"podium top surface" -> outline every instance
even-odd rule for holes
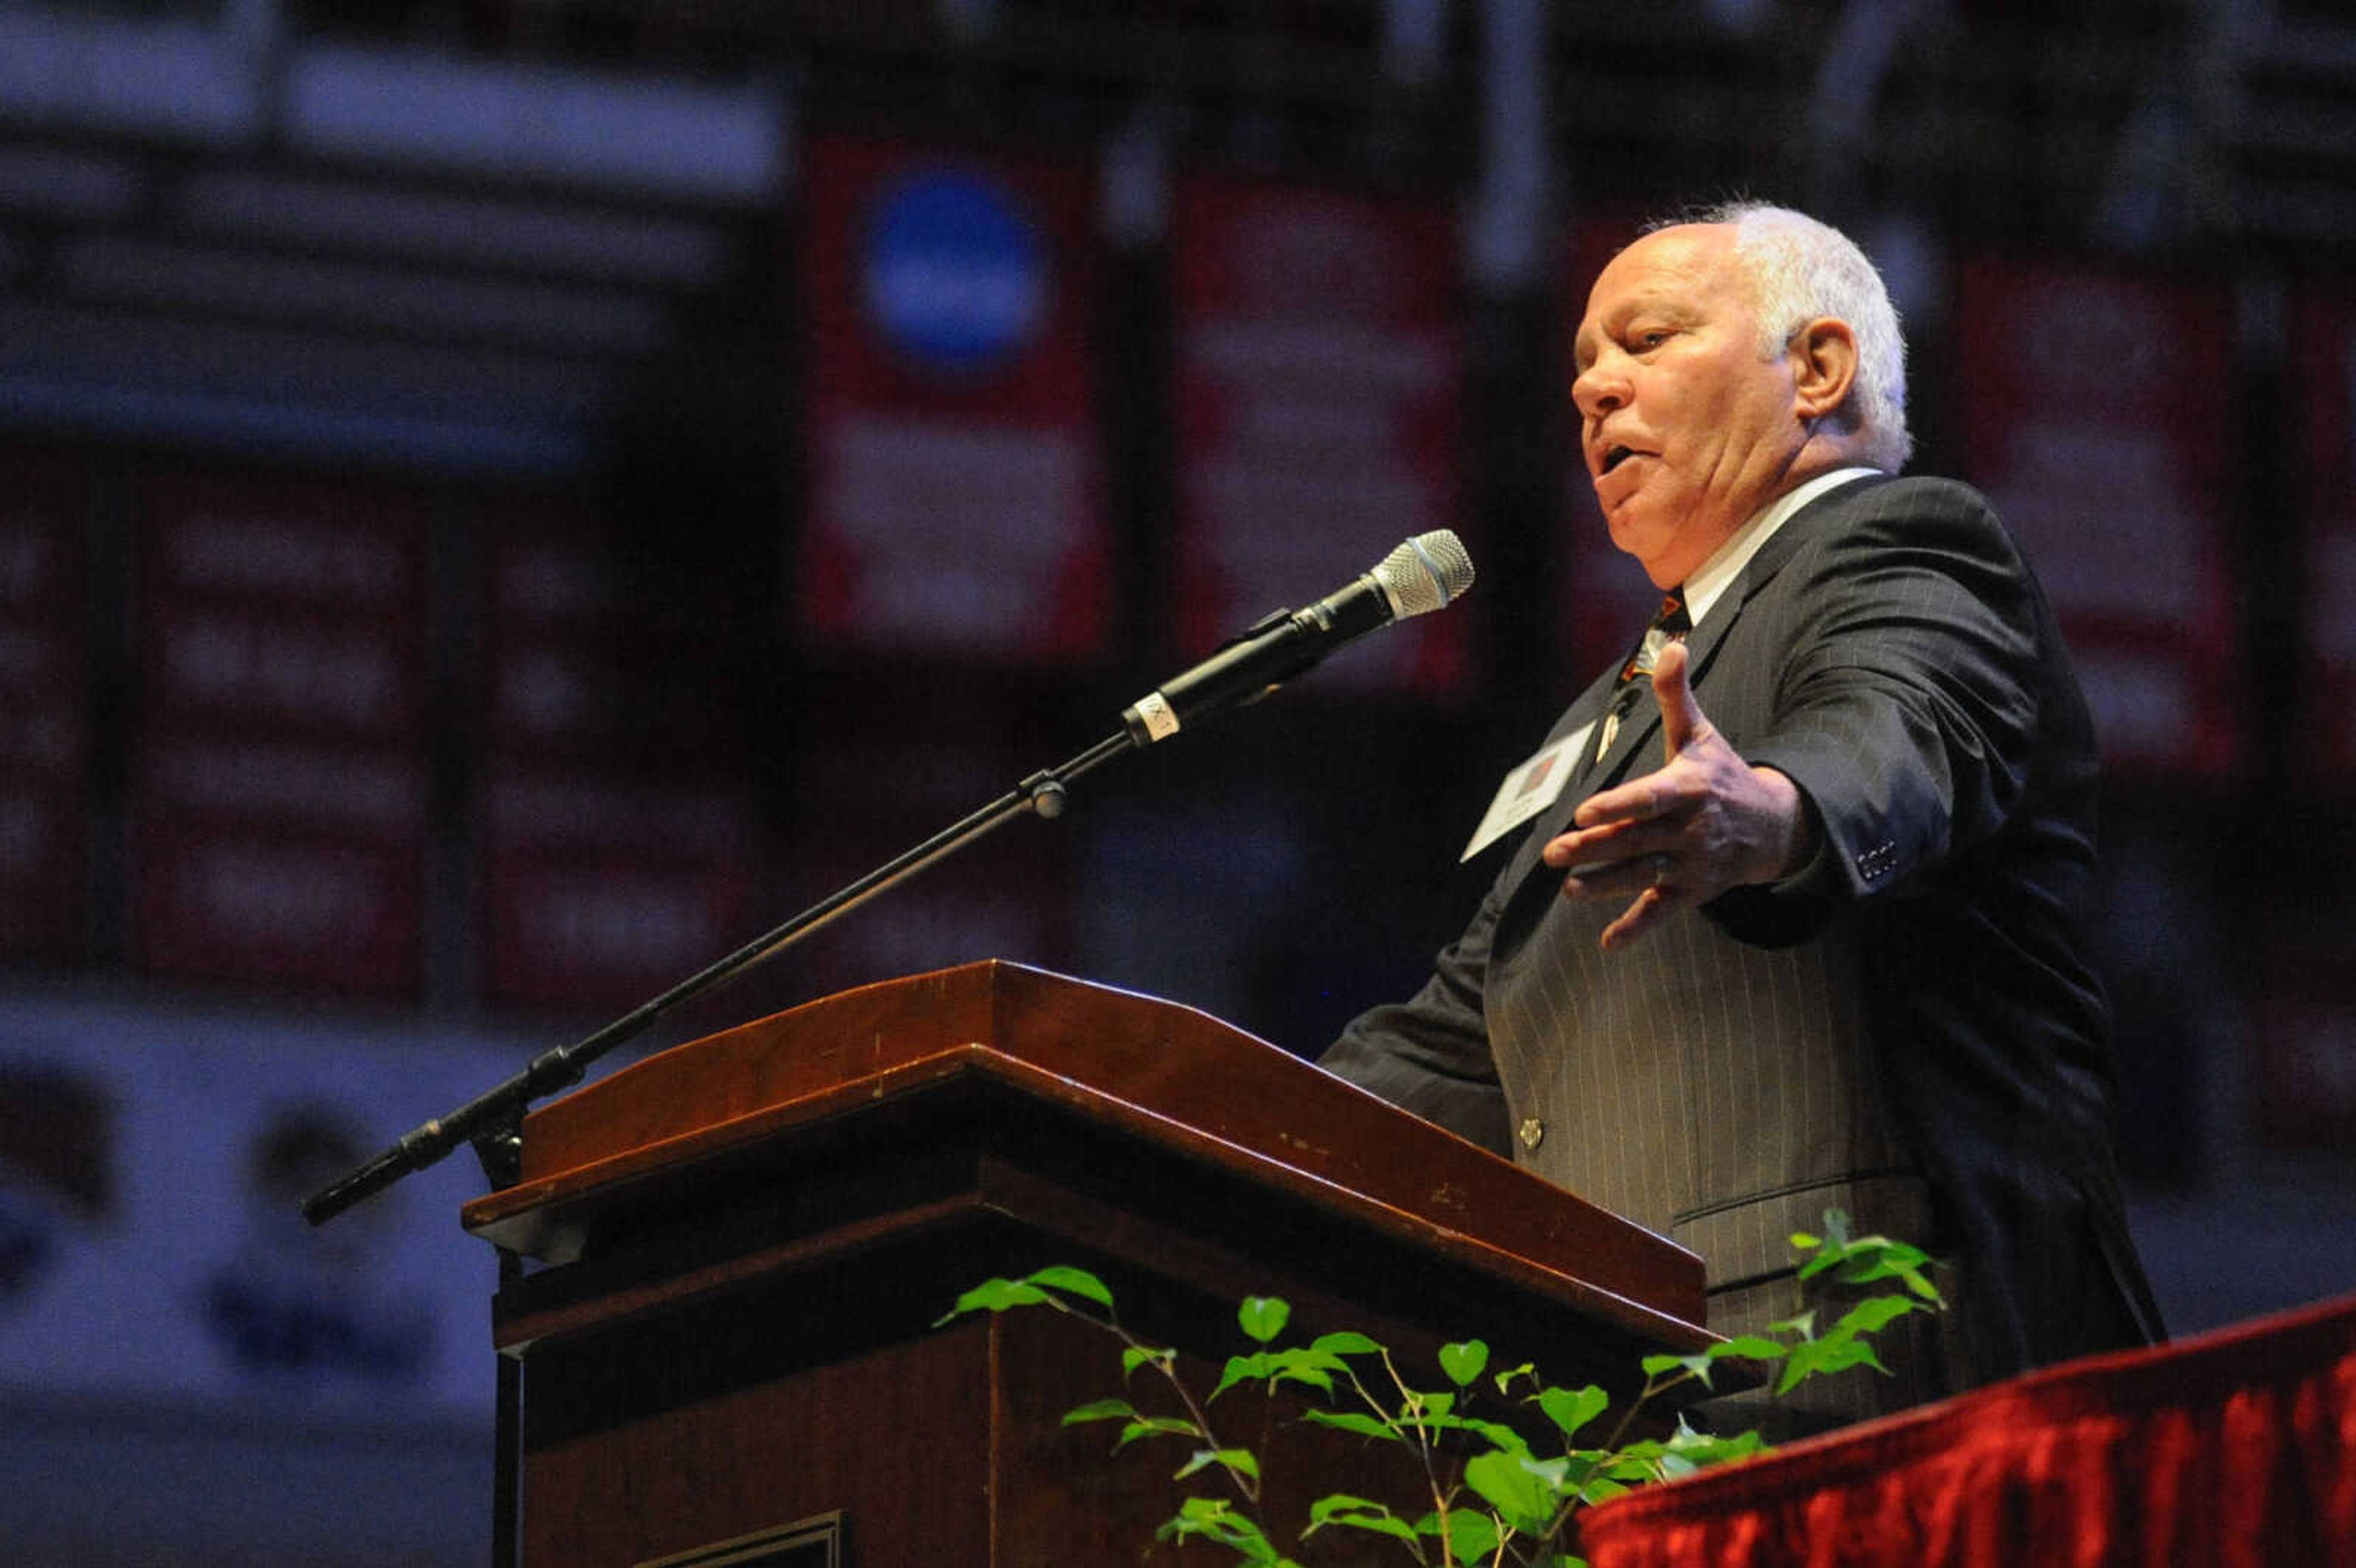
[[[502,1243],[533,1215],[626,1189],[661,1174],[961,1079],[981,1078],[1399,1236],[1648,1334],[1688,1339],[1703,1318],[1703,1264],[1695,1254],[1197,1009],[1002,961],[987,961],[856,988],[659,1052],[533,1111],[524,1121],[521,1180],[465,1206],[466,1228]]]

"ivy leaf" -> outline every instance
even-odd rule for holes
[[[1054,1265],[1038,1270],[1026,1276],[1025,1283],[1074,1295],[1094,1302],[1111,1313],[1114,1304],[1110,1291],[1097,1276],[1084,1270],[1067,1265]]]
[[[1167,1417],[1141,1417],[1131,1420],[1124,1426],[1114,1446],[1115,1453],[1131,1442],[1151,1435],[1181,1435],[1200,1439],[1204,1435],[1193,1423],[1182,1419]]]
[[[1495,1558],[1501,1536],[1496,1519],[1483,1509],[1449,1509],[1444,1522],[1450,1554],[1456,1563],[1470,1564]],[[1439,1535],[1444,1525],[1438,1515],[1428,1515],[1417,1524],[1419,1534]]]
[[[1197,1449],[1184,1465],[1173,1474],[1173,1480],[1183,1480],[1215,1464],[1258,1480],[1260,1474],[1258,1459],[1250,1450],[1238,1448],[1222,1449]]]
[[[1647,1378],[1656,1378],[1670,1372],[1681,1370],[1700,1381],[1706,1388],[1710,1386],[1711,1357],[1708,1350],[1691,1355],[1656,1354],[1644,1358],[1640,1364]]]
[[[1627,1444],[1615,1452],[1606,1455],[1603,1473],[1620,1479],[1641,1479],[1650,1475],[1654,1464],[1666,1449],[1666,1445],[1659,1439],[1646,1439]]]
[[[1363,1354],[1380,1354],[1385,1347],[1361,1332],[1341,1331],[1323,1334],[1311,1343],[1312,1350],[1336,1357]]]
[[[1316,1500],[1310,1509],[1310,1524],[1301,1531],[1303,1539],[1328,1525],[1344,1526],[1396,1537],[1413,1546],[1418,1542],[1415,1530],[1386,1506],[1375,1500],[1346,1494],[1333,1494]]]
[[[1157,1539],[1183,1541],[1198,1535],[1229,1548],[1248,1562],[1282,1566],[1290,1562],[1277,1552],[1255,1520],[1233,1509],[1226,1499],[1190,1497],[1183,1500],[1179,1512],[1157,1530]]]
[[[1298,1382],[1315,1388],[1330,1396],[1335,1386],[1331,1372],[1344,1368],[1336,1357],[1318,1350],[1313,1346],[1265,1352],[1261,1358],[1267,1364],[1266,1375],[1271,1382]]]
[[[1542,1391],[1537,1399],[1538,1407],[1569,1439],[1609,1407],[1609,1395],[1598,1386],[1590,1385],[1577,1391],[1550,1387]]]
[[[1127,1380],[1141,1366],[1151,1363],[1166,1370],[1174,1365],[1175,1349],[1152,1349],[1136,1346],[1124,1347],[1121,1362],[1123,1381]]]
[[[1674,1460],[1689,1470],[1749,1457],[1764,1451],[1767,1445],[1757,1430],[1747,1431],[1731,1437],[1721,1437],[1695,1430],[1684,1424],[1681,1417],[1679,1429],[1667,1445],[1665,1460]]]
[[[1066,1426],[1111,1419],[1139,1420],[1140,1414],[1128,1401],[1117,1398],[1106,1398],[1086,1403],[1065,1413],[1060,1424]]]
[[[1565,1456],[1568,1462],[1565,1480],[1566,1489],[1579,1489],[1601,1471],[1611,1456],[1603,1450],[1573,1450]]]
[[[1047,1294],[1036,1286],[1023,1282],[1000,1277],[985,1281],[963,1293],[950,1310],[934,1321],[933,1327],[939,1327],[964,1314],[982,1310],[995,1313],[1017,1307],[1044,1304],[1049,1300]]]
[[[1743,1335],[1714,1344],[1705,1352],[1711,1360],[1736,1358],[1758,1360],[1782,1360],[1787,1353],[1788,1348],[1780,1341],[1755,1335]]]
[[[1491,1505],[1507,1524],[1526,1534],[1541,1535],[1547,1530],[1557,1510],[1569,1464],[1564,1459],[1540,1461],[1527,1456],[1494,1451],[1468,1459],[1463,1471],[1463,1482]]]
[[[1376,1417],[1358,1412],[1339,1412],[1312,1408],[1302,1412],[1303,1419],[1311,1423],[1351,1433],[1365,1437],[1402,1443],[1407,1440],[1390,1424]]]
[[[1229,1389],[1240,1383],[1258,1381],[1269,1376],[1270,1361],[1269,1353],[1263,1352],[1247,1356],[1230,1356],[1220,1379],[1207,1397],[1213,1401]]]
[[[1290,1305],[1281,1298],[1270,1296],[1248,1296],[1239,1305],[1238,1322],[1244,1333],[1257,1342],[1265,1345],[1272,1341],[1282,1330],[1290,1317]]]
[[[1400,1413],[1402,1420],[1441,1421],[1448,1417],[1454,1410],[1456,1395],[1444,1391],[1411,1392],[1402,1404]]]
[[[1485,1343],[1478,1339],[1443,1344],[1438,1353],[1439,1364],[1444,1374],[1461,1389],[1466,1388],[1477,1379],[1487,1365],[1489,1350]]]
[[[1526,1454],[1530,1452],[1526,1440],[1515,1429],[1501,1423],[1465,1417],[1451,1417],[1437,1424],[1442,1428],[1465,1431],[1481,1436],[1496,1448],[1515,1453]]]
[[[1903,1296],[1885,1296],[1869,1298],[1857,1304],[1837,1321],[1835,1332],[1846,1331],[1850,1335],[1863,1337],[1878,1333],[1891,1322],[1918,1309],[1913,1302]]]
[[[1775,1387],[1779,1395],[1810,1377],[1843,1371],[1862,1364],[1888,1372],[1874,1355],[1871,1345],[1860,1339],[1832,1334],[1793,1348]]]

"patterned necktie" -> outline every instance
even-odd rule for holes
[[[1639,645],[1623,665],[1618,677],[1618,688],[1601,726],[1595,757],[1599,760],[1612,745],[1624,717],[1635,703],[1638,678],[1651,677],[1661,651],[1672,643],[1683,641],[1692,626],[1680,587],[1668,590]]]

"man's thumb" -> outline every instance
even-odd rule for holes
[[[1656,657],[1651,678],[1662,718],[1665,754],[1674,759],[1706,724],[1693,692],[1688,673],[1689,654],[1683,642],[1674,642],[1664,646]]]

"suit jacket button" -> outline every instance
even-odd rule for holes
[[[1520,1142],[1526,1148],[1534,1149],[1543,1141],[1546,1130],[1542,1121],[1535,1116],[1523,1119],[1517,1130],[1517,1136]]]

